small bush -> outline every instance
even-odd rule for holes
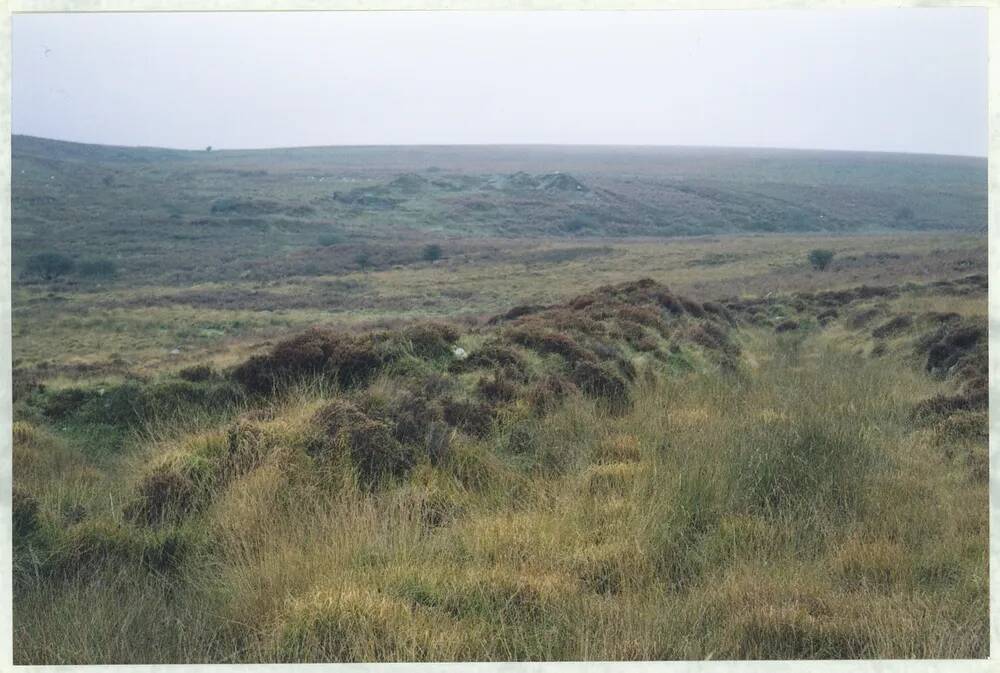
[[[551,375],[544,378],[529,389],[526,399],[532,410],[538,415],[543,415],[549,413],[558,407],[566,397],[579,390],[572,382],[560,376]]]
[[[685,332],[685,336],[694,343],[706,349],[736,356],[740,354],[740,347],[730,340],[728,333],[717,325],[709,321],[693,326]]]
[[[593,354],[581,346],[571,337],[565,334],[546,330],[534,325],[514,328],[507,331],[507,338],[518,344],[544,354],[554,353],[560,355],[570,363],[585,362],[593,361],[595,359]]]
[[[506,376],[503,370],[495,369],[490,377],[481,377],[476,386],[477,394],[492,403],[507,402],[513,399],[516,393],[516,387],[508,381]]]
[[[268,354],[253,356],[232,371],[232,377],[250,392],[256,394],[268,394],[294,380],[312,376],[326,376],[345,386],[354,385],[370,378],[383,365],[383,359],[376,349],[372,336],[355,336],[318,328],[314,328],[278,344]]]
[[[128,519],[150,525],[158,525],[169,519],[181,517],[193,511],[199,491],[198,486],[193,478],[191,472],[180,469],[172,465],[160,465],[155,468],[141,480],[136,490],[136,498],[125,507],[125,514]]]
[[[404,390],[387,402],[381,416],[392,426],[394,435],[398,441],[419,446],[424,445],[428,440],[428,436],[431,432],[431,426],[443,419],[442,411],[439,404],[429,399],[421,393]],[[378,414],[367,412],[375,418]]]
[[[626,305],[618,309],[617,316],[621,320],[628,321],[656,329],[662,334],[667,331],[667,326],[662,317],[661,312],[650,307]]]
[[[484,437],[491,431],[494,418],[494,410],[489,404],[464,400],[456,400],[452,399],[445,402],[443,408],[444,419],[448,424],[476,437]]]
[[[987,333],[985,327],[977,325],[957,325],[953,327],[943,327],[938,332],[924,340],[920,345],[926,349],[927,357],[925,368],[931,373],[942,374],[948,371],[974,351],[979,344],[985,340]]]
[[[74,413],[87,402],[91,400],[97,396],[97,391],[73,387],[47,392],[43,405],[43,413],[52,420],[62,420]]]
[[[470,355],[465,362],[466,366],[494,369],[495,368],[503,369],[511,377],[522,381],[527,378],[528,364],[523,355],[515,349],[499,341],[494,340],[486,343]]]
[[[185,381],[192,382],[203,382],[214,378],[215,373],[211,366],[207,365],[196,365],[182,369],[178,373],[178,377]]]
[[[442,247],[437,244],[427,244],[422,251],[422,258],[426,261],[432,262],[440,259],[443,254]]]
[[[437,322],[423,322],[407,326],[402,332],[403,337],[411,344],[414,354],[420,357],[433,358],[451,354],[453,344],[457,341],[460,335],[456,328],[445,323]]]
[[[398,442],[387,424],[370,418],[347,400],[336,400],[317,412],[313,422],[321,428],[328,440],[319,447],[321,457],[332,458],[335,453],[346,454],[357,473],[360,485],[371,489],[385,478],[402,476],[415,465],[415,455],[412,449]]]
[[[628,407],[631,401],[628,385],[623,378],[603,365],[589,362],[578,362],[572,373],[572,380],[584,393],[591,397],[600,399],[607,403],[613,411],[622,411]]]
[[[685,298],[680,298],[679,301],[684,310],[693,317],[700,318],[705,316],[705,311],[702,305],[695,301]]]
[[[835,253],[832,251],[824,249],[814,249],[808,253],[808,259],[813,268],[819,271],[822,271],[828,268],[834,257]]]
[[[51,252],[37,254],[30,257],[27,261],[25,269],[30,274],[51,281],[68,274],[73,271],[75,264],[71,258],[63,254]]]

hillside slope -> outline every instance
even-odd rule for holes
[[[931,230],[984,232],[986,217],[986,160],[939,156],[738,149],[626,147],[347,147],[201,152],[88,145],[17,136],[13,137],[13,231],[15,267],[32,253],[52,250],[78,256],[112,256],[126,266],[164,267],[177,255],[203,266],[234,253],[249,260],[317,248],[320,237],[345,243],[418,241],[433,237],[613,237],[753,233],[827,232],[850,233]]]

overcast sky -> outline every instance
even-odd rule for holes
[[[13,132],[95,143],[193,148],[235,148],[354,144],[437,144],[526,143],[699,145],[845,149],[981,155],[987,154],[986,11],[982,9],[868,10],[457,13],[437,12],[388,12],[16,15],[13,21]]]

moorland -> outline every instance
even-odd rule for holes
[[[14,607],[16,663],[978,657],[988,654],[986,161],[962,157],[696,148],[508,147],[365,147],[196,152],[89,145],[13,137]]]

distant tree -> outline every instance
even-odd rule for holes
[[[362,270],[366,269],[372,265],[372,261],[370,252],[363,250],[355,255],[354,261]]]
[[[422,256],[424,260],[433,262],[441,258],[443,253],[441,246],[437,244],[429,244],[423,248]]]
[[[74,269],[74,263],[72,259],[59,253],[51,252],[35,254],[27,260],[26,269],[28,273],[38,276],[47,280],[52,280],[69,273]]]
[[[207,152],[211,152],[212,150],[212,146],[210,145],[208,146],[206,146],[205,151]]]
[[[895,211],[894,218],[897,223],[908,223],[913,221],[915,217],[913,210],[908,206],[902,206]]]
[[[833,260],[835,252],[824,249],[815,249],[809,252],[808,257],[809,260],[814,269],[821,271],[825,270]]]
[[[104,176],[102,180],[104,185],[110,187],[114,185],[114,176],[109,174]]]
[[[109,259],[100,258],[84,261],[77,265],[77,271],[78,275],[85,278],[98,279],[108,279],[116,277],[118,271],[115,262]]]

